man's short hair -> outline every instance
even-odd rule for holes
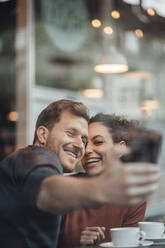
[[[81,117],[88,121],[89,121],[89,116],[88,109],[83,103],[71,100],[66,99],[63,99],[53,102],[46,107],[39,115],[37,121],[36,120],[35,133],[33,143],[37,140],[37,137],[36,132],[39,126],[44,126],[49,130],[51,130],[53,128],[54,124],[60,121],[60,117],[62,112],[66,110],[70,111],[73,114],[79,117]]]
[[[89,124],[91,123],[98,122],[102,124],[108,128],[111,135],[114,143],[118,143],[121,141],[125,141],[128,146],[129,140],[128,132],[130,129],[134,129],[138,126],[139,122],[136,120],[129,120],[125,117],[124,116],[120,116],[113,114],[111,115],[107,114],[99,113],[90,118]]]

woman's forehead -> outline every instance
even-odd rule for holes
[[[91,136],[97,135],[101,135],[105,136],[106,135],[110,135],[110,133],[108,127],[104,126],[105,125],[99,122],[93,122],[95,123],[90,123],[88,127],[88,135]]]

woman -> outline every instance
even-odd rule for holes
[[[65,247],[69,248],[80,245],[80,244],[84,245],[93,244],[100,241],[104,240],[104,242],[110,241],[109,229],[113,227],[132,227],[137,226],[138,222],[143,220],[144,218],[146,207],[146,200],[135,206],[136,207],[123,208],[112,206],[103,206],[98,208],[92,209],[85,209],[67,215],[63,217],[62,225],[60,234],[59,243],[59,248]],[[79,174],[76,176],[95,176],[100,173],[104,170],[104,160],[108,154],[112,152],[112,148],[116,145],[126,146],[129,142],[127,132],[129,128],[135,128],[136,124],[134,121],[129,121],[119,116],[111,115],[98,114],[91,118],[89,124],[88,141],[85,154],[83,162],[83,166],[86,172],[85,174]],[[123,154],[119,154],[120,158]]]

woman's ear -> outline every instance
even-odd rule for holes
[[[125,141],[123,140],[119,142],[119,145],[124,148],[127,146]],[[122,157],[123,155],[122,150],[119,157]]]
[[[36,132],[37,138],[39,145],[45,146],[46,144],[49,133],[49,130],[44,126],[39,126]]]
[[[126,147],[127,146],[125,141],[123,140],[119,142],[120,145]]]

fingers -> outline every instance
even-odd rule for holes
[[[128,187],[130,185],[149,185],[149,183],[152,187],[152,184],[157,183],[159,180],[160,176],[156,174],[157,175],[149,175],[151,176],[142,175],[139,177],[135,176],[137,175],[133,175],[129,177],[128,176],[127,182]]]
[[[133,163],[134,162],[130,163],[124,163],[124,166],[127,167],[128,172],[129,170],[136,173],[145,174],[143,173],[147,174],[145,173],[149,174],[147,173],[151,174],[159,172],[159,168],[157,164],[150,163],[138,162]]]
[[[81,245],[94,244],[99,241],[103,240],[105,237],[104,233],[105,229],[104,227],[86,227],[84,231],[82,231],[80,239],[80,243]]]
[[[124,168],[124,172],[126,175],[128,185],[134,184],[135,185],[147,185],[158,182],[160,178],[159,169],[158,167],[147,163],[139,163],[133,164],[128,163]]]
[[[140,191],[139,188],[131,193],[130,191],[130,194],[134,193],[133,194],[133,195],[131,198],[130,196],[125,205],[125,206],[129,206],[127,205],[133,206],[137,204],[148,197],[150,195],[158,188],[158,184],[153,185],[152,187],[148,187],[148,189],[146,188],[142,188]]]
[[[127,195],[129,200],[130,198],[130,203],[133,204],[137,204],[137,203],[153,193],[154,191],[158,189],[160,176],[158,167],[152,164],[146,163],[136,163],[136,165],[131,163],[132,164],[126,164],[128,165],[124,168],[125,176],[125,186],[127,189]]]
[[[95,240],[94,239],[90,239],[82,238],[80,240],[80,244],[83,245],[91,245],[95,244]]]
[[[159,185],[159,183],[153,183],[152,185],[136,186],[129,187],[125,196],[126,204],[127,205],[133,205],[137,204],[141,201],[145,199],[150,195],[157,189],[158,189]]]
[[[96,233],[98,239],[100,240],[105,238],[104,231],[105,231],[105,227],[87,227],[86,230],[92,231]]]
[[[96,243],[96,242],[98,238],[97,239],[97,234],[93,232],[87,231],[83,231],[80,238],[80,244],[83,245],[92,244]]]
[[[151,194],[157,189],[158,189],[159,185],[158,183],[155,183],[151,185],[145,185],[140,187],[136,187],[136,186],[131,188],[128,190],[128,194],[131,196],[139,197],[141,197],[139,196],[144,197]]]

